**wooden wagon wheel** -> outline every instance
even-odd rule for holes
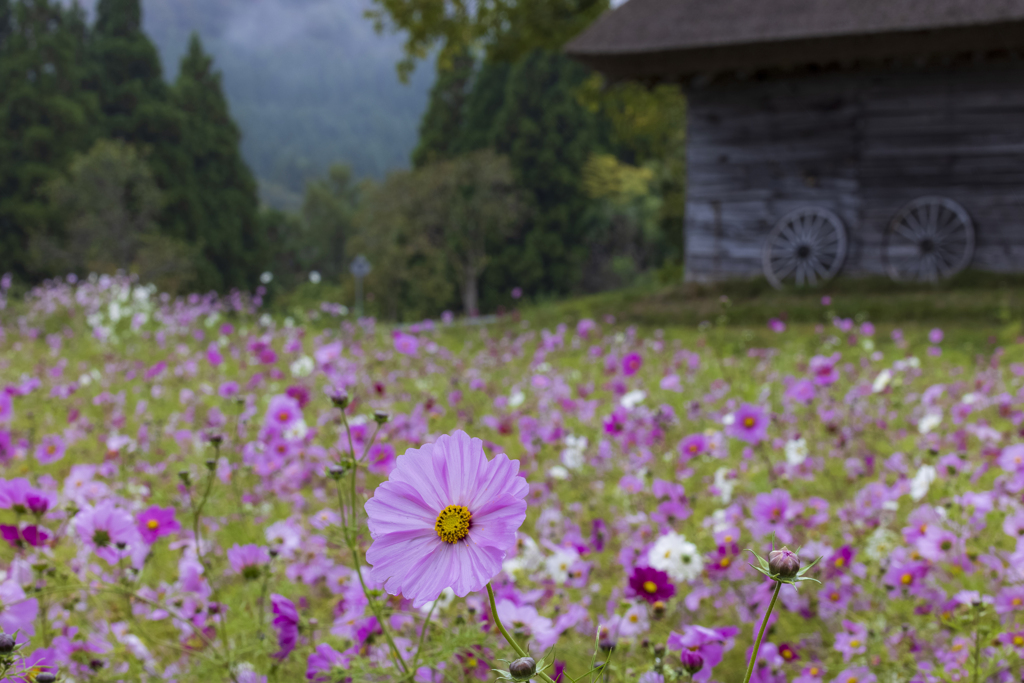
[[[961,205],[947,197],[927,196],[916,199],[905,206],[894,216],[886,232],[883,252],[887,274],[895,281],[922,281],[933,282],[950,277],[964,269],[972,259],[975,241],[974,227],[970,217]]]
[[[786,284],[792,283],[798,286],[813,285],[830,280],[840,271],[846,255],[847,245],[846,231],[842,221],[836,214],[826,209],[815,207],[804,207],[786,215],[776,223],[763,245],[762,260],[765,276],[773,287],[780,289]]]

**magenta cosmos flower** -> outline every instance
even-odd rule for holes
[[[629,585],[636,596],[652,604],[659,601],[665,602],[675,595],[676,589],[666,572],[650,567],[636,567],[629,580]]]
[[[643,364],[643,360],[640,354],[634,352],[628,354],[623,358],[622,367],[624,375],[629,376],[636,374]]]
[[[500,570],[505,554],[516,544],[516,532],[525,519],[528,483],[518,475],[519,463],[503,454],[487,459],[480,439],[470,437],[464,431],[456,431],[418,449],[410,449],[396,460],[396,468],[365,505],[372,542],[366,556],[372,566],[371,577],[393,595],[403,595],[419,606],[437,598],[445,588],[451,587],[460,598],[482,589]]]
[[[159,537],[177,534],[182,529],[175,517],[175,507],[164,508],[152,506],[140,514],[137,519],[137,528],[145,543],[153,544]]]

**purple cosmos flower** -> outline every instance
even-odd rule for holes
[[[23,589],[16,581],[8,580],[0,584],[0,631],[7,634],[18,632],[17,642],[26,642],[26,637],[35,635],[34,624],[39,612],[38,600],[34,598],[27,598]]]
[[[701,433],[696,433],[687,436],[681,440],[678,446],[681,460],[685,463],[708,450],[708,442],[706,437]]]
[[[368,471],[375,474],[388,476],[394,468],[396,461],[396,456],[394,448],[391,444],[385,443],[376,443],[370,449],[366,458],[366,466]]]
[[[839,380],[839,373],[836,367],[841,358],[840,353],[835,353],[830,356],[826,356],[816,355],[811,358],[809,364],[809,370],[813,378],[813,383],[818,386],[829,386]]]
[[[297,643],[299,618],[296,607],[292,601],[278,594],[271,594],[272,611],[275,616],[272,623],[277,635],[279,650],[271,655],[275,659],[282,661],[295,649]]]
[[[130,546],[141,541],[132,516],[126,511],[117,507],[110,501],[103,501],[95,506],[84,509],[75,516],[75,528],[82,541],[100,557],[110,564],[117,564],[119,558],[126,557],[130,554]]]
[[[47,530],[36,525],[28,525],[23,528],[15,525],[0,525],[0,536],[12,546],[18,548],[24,547],[26,544],[32,547],[38,547],[44,545],[51,537]]]
[[[726,431],[728,435],[751,444],[755,445],[764,440],[767,436],[768,417],[764,411],[756,406],[744,403],[735,411],[732,423],[728,425]]]
[[[939,344],[943,341],[944,337],[944,333],[940,328],[935,328],[930,331],[928,335],[928,339],[931,344]]]
[[[771,318],[768,322],[768,326],[770,330],[777,333],[781,333],[785,332],[786,328],[785,322],[777,318]]]
[[[622,361],[622,370],[624,375],[629,376],[635,375],[639,370],[643,363],[642,357],[639,353],[633,352],[625,356]]]
[[[652,604],[659,601],[665,602],[675,595],[676,589],[666,572],[649,567],[636,567],[629,579],[629,586],[635,595]]]
[[[252,544],[241,546],[235,543],[227,552],[228,559],[231,567],[234,572],[242,575],[247,581],[259,578],[263,566],[269,563],[270,559],[268,547]]]
[[[876,683],[877,677],[872,673],[868,667],[862,666],[847,669],[841,672],[833,679],[833,683]]]
[[[445,588],[451,587],[460,598],[481,589],[500,571],[502,559],[516,543],[516,532],[525,519],[528,483],[518,475],[519,462],[501,454],[488,461],[481,441],[461,431],[456,431],[418,449],[410,449],[400,457],[388,481],[380,485],[365,506],[372,542],[366,557],[372,566],[371,577],[392,594],[405,596],[419,606],[437,598]]]
[[[810,380],[806,379],[799,379],[792,382],[786,389],[784,393],[784,398],[797,403],[809,404],[816,398],[816,391],[814,383]]]
[[[286,431],[297,422],[302,419],[302,412],[298,402],[293,397],[286,395],[277,395],[271,398],[265,417],[265,423],[269,426],[271,426],[282,432]]]
[[[393,342],[395,350],[401,354],[409,356],[417,356],[419,343],[417,337],[401,332],[396,331],[393,336]]]
[[[1001,615],[1024,610],[1024,586],[1008,586],[1002,589],[995,597],[995,609],[996,613]]]
[[[821,683],[822,679],[826,672],[823,666],[817,663],[805,667],[801,672],[801,674],[793,680],[793,683]]]
[[[176,534],[182,529],[176,519],[174,507],[161,508],[154,505],[141,513],[137,519],[137,528],[143,540],[147,543],[152,544],[160,537]]]
[[[747,526],[755,536],[760,537],[767,536],[774,533],[781,543],[792,543],[792,535],[789,522],[800,514],[801,510],[800,505],[794,503],[788,491],[781,489],[775,489],[768,493],[757,494],[750,508],[750,517],[746,522]]]
[[[668,636],[667,647],[673,651],[680,651],[686,649],[698,652],[702,656],[704,663],[700,671],[693,675],[692,680],[701,683],[710,680],[713,669],[722,661],[724,653],[732,649],[734,642],[734,637],[739,631],[737,627],[709,628],[693,625],[683,627],[683,634],[673,632]]]
[[[867,633],[867,629],[864,625],[846,620],[842,620],[843,630],[835,634],[834,650],[842,654],[845,662],[849,662],[855,654],[864,654],[866,651]]]
[[[306,679],[318,683],[327,683],[339,679],[339,674],[349,667],[351,657],[338,652],[328,644],[324,643],[317,646],[309,656],[307,664]]]
[[[59,461],[63,458],[66,450],[66,445],[62,437],[56,434],[51,434],[43,437],[36,449],[36,457],[39,463],[44,465]]]

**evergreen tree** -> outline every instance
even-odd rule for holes
[[[51,231],[54,217],[42,191],[43,187],[64,169],[75,152],[85,150],[95,137],[98,109],[95,98],[84,89],[86,29],[83,16],[77,5],[69,9],[52,0],[0,0],[0,271],[30,278],[33,274],[28,249],[30,235]]]
[[[196,241],[196,236],[187,216],[176,212],[188,200],[183,197],[194,186],[193,165],[183,144],[184,115],[172,102],[169,88],[163,79],[159,57],[155,47],[141,29],[140,0],[99,0],[91,47],[95,74],[95,87],[98,92],[103,113],[103,137],[124,140],[139,149],[144,155],[165,201],[159,220],[162,230],[170,236],[190,243]]]
[[[561,294],[577,291],[582,281],[582,269],[587,256],[587,237],[597,217],[581,183],[581,172],[589,157],[604,146],[607,135],[599,115],[584,108],[577,97],[580,85],[589,76],[586,68],[557,53],[536,49],[514,64],[509,74],[503,107],[495,123],[495,140],[498,151],[508,156],[518,183],[525,191],[532,209],[530,225],[521,242],[506,247],[499,252],[493,267],[485,275],[485,293],[498,299],[484,302],[493,306],[514,286],[521,286],[536,294]]]
[[[258,264],[252,261],[257,247],[257,217],[258,201],[256,183],[240,154],[239,147],[241,135],[230,115],[221,84],[221,74],[213,70],[213,59],[204,52],[198,35],[192,34],[187,54],[182,59],[177,80],[173,88],[172,99],[182,114],[181,150],[191,163],[191,173],[174,188],[168,200],[165,216],[172,216],[180,227],[175,232],[200,248],[203,257],[197,265],[199,284],[203,289],[220,289],[245,286],[254,282]]]
[[[462,125],[456,144],[456,151],[461,154],[493,146],[496,129],[496,120],[505,102],[505,91],[511,66],[505,62],[485,61],[478,69],[464,104]]]
[[[412,156],[413,165],[418,167],[453,157],[457,152],[457,146],[462,127],[465,100],[474,68],[474,60],[467,50],[462,50],[448,62],[443,55],[438,57],[437,79],[432,89],[427,109],[424,113],[419,132],[419,142]]]

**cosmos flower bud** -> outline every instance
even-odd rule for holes
[[[523,657],[511,662],[509,666],[509,673],[513,681],[528,681],[536,674],[536,664],[535,660],[529,657]]]
[[[342,410],[346,409],[350,402],[350,398],[347,392],[343,391],[340,391],[331,396],[331,401],[334,406]]]
[[[696,651],[684,649],[681,654],[681,665],[686,672],[692,676],[697,673],[702,669],[704,662],[702,655]]]
[[[602,652],[608,653],[612,651],[617,644],[617,641],[608,628],[602,627],[599,634],[598,645]]]
[[[800,569],[800,560],[796,553],[785,547],[778,550],[773,550],[769,555],[769,570],[775,575],[785,578],[792,578],[796,576]]]
[[[182,483],[188,488],[191,484],[191,477],[190,473],[186,470],[182,470],[178,472],[178,476]]]
[[[382,425],[388,422],[390,418],[390,414],[386,411],[380,410],[375,410],[373,416],[375,421],[378,425]]]
[[[216,461],[212,459],[208,459],[205,461],[205,465],[207,469],[207,470],[213,472],[216,467]]]
[[[37,674],[35,678],[35,683],[54,683],[56,680],[56,675],[50,672],[42,672]]]
[[[664,657],[666,650],[665,644],[659,644],[654,647],[654,655],[659,658]]]
[[[15,640],[10,635],[4,634],[0,634],[0,655],[6,655],[12,653],[15,647]]]
[[[658,600],[651,605],[652,613],[652,617],[656,620],[663,618],[666,612],[666,604],[662,601]]]
[[[219,434],[212,434],[208,436],[208,441],[215,446],[219,446],[223,441],[223,437]]]
[[[334,464],[327,468],[327,474],[331,479],[336,481],[339,480],[344,476],[348,469],[345,465]]]

